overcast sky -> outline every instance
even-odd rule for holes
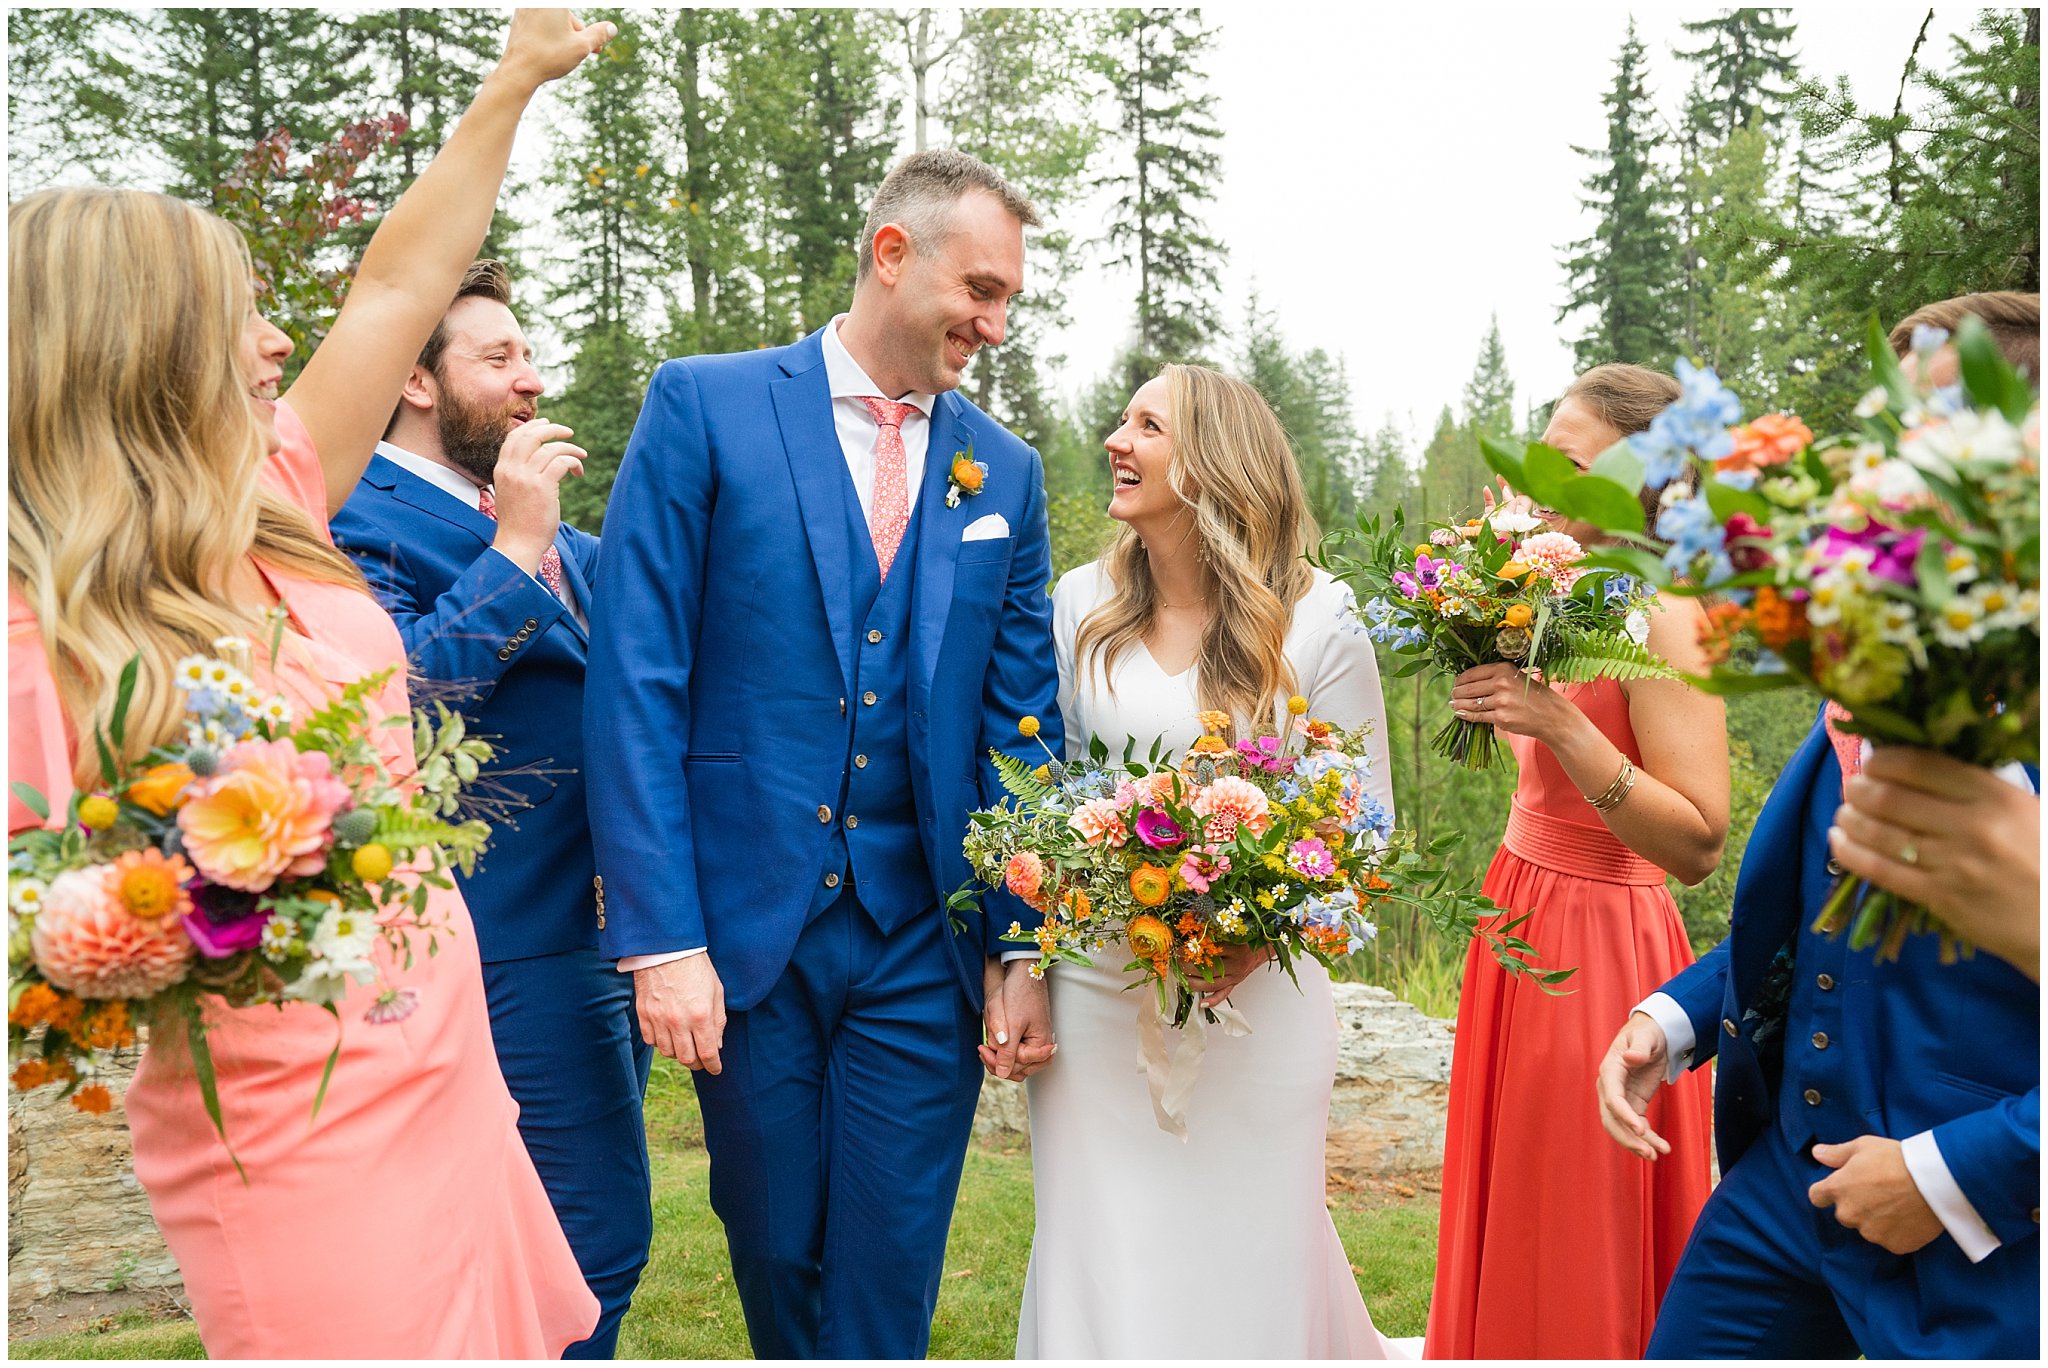
[[[1443,403],[1457,401],[1492,313],[1497,311],[1520,408],[1553,397],[1570,380],[1575,324],[1554,321],[1565,291],[1559,246],[1589,233],[1592,220],[1577,203],[1589,163],[1570,148],[1605,145],[1603,106],[1630,11],[1626,6],[1293,5],[1273,3],[1206,5],[1221,34],[1209,65],[1224,134],[1222,186],[1208,221],[1231,251],[1224,277],[1226,319],[1235,325],[1254,282],[1294,348],[1322,347],[1348,359],[1359,423],[1375,428],[1387,411],[1412,432],[1430,427]],[[1795,8],[1796,50],[1804,71],[1828,79],[1848,74],[1860,103],[1889,109],[1925,8],[1871,4]],[[1061,388],[1069,392],[1101,375],[1130,330],[1130,281],[1093,266],[1071,288],[1073,324],[1057,342],[1069,357]],[[1635,7],[1657,104],[1673,116],[1691,68],[1671,58],[1673,45],[1694,46],[1678,25],[1717,9]],[[1949,34],[1968,28],[1971,10],[1938,8],[1924,57],[1948,67]]]

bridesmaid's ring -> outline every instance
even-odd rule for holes
[[[1898,856],[1899,861],[1908,866],[1917,866],[1919,862],[1919,851],[1917,843],[1909,840],[1901,849]]]

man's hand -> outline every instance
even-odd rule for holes
[[[1907,1255],[1923,1247],[1943,1233],[1943,1225],[1917,1187],[1905,1163],[1900,1141],[1867,1134],[1843,1144],[1814,1144],[1813,1157],[1836,1172],[1809,1187],[1809,1199],[1818,1208],[1833,1207],[1836,1221],[1893,1254]]]
[[[617,25],[605,21],[585,26],[569,9],[515,9],[499,71],[528,91],[568,73],[617,35]]]
[[[715,1075],[722,1071],[719,1053],[727,1017],[722,983],[705,952],[634,971],[636,1006],[643,1039],[658,1052],[693,1070],[703,1069]]]
[[[1021,1081],[1049,1064],[1056,1049],[1051,1024],[1049,997],[1044,981],[1030,972],[1040,961],[1016,958],[1005,965],[992,955],[986,962],[984,978],[985,1004],[985,1040],[977,1052],[987,1070],[996,1077]]]
[[[503,441],[492,483],[498,527],[492,546],[531,575],[537,574],[545,553],[552,544],[561,521],[559,486],[564,477],[581,474],[585,451],[563,440],[572,435],[571,429],[536,417],[514,428]]]
[[[1663,1030],[1645,1013],[1633,1012],[1611,1044],[1596,1073],[1596,1091],[1602,1125],[1614,1141],[1630,1153],[1649,1161],[1670,1152],[1670,1144],[1648,1126],[1647,1113],[1650,1101],[1665,1079],[1668,1067],[1668,1045]]]

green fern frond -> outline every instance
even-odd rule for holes
[[[998,750],[990,749],[991,760],[1006,791],[1022,803],[1035,806],[1053,793],[1052,787],[1035,778],[1032,767],[1022,760]]]
[[[1645,679],[1681,680],[1680,673],[1657,655],[1620,633],[1572,633],[1559,635],[1552,650],[1541,663],[1545,677],[1553,683],[1581,683],[1603,678],[1625,681]]]

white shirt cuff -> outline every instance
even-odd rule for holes
[[[619,973],[631,973],[641,969],[651,968],[695,955],[707,953],[708,947],[698,947],[693,949],[671,952],[637,955],[624,957],[617,961],[616,968]]]
[[[2001,1246],[2001,1241],[1982,1219],[1956,1182],[1940,1151],[1931,1131],[1923,1131],[1901,1141],[1901,1156],[1916,1187],[1961,1250],[1972,1263],[1979,1262]]]
[[[1035,960],[1041,958],[1041,953],[1036,950],[1012,950],[1001,952],[1000,961],[1005,964],[1017,959],[1030,959]]]
[[[1674,1083],[1691,1063],[1697,1040],[1690,1019],[1675,1000],[1663,992],[1656,992],[1632,1009],[1647,1016],[1658,1026],[1665,1036],[1668,1060],[1666,1083]]]

